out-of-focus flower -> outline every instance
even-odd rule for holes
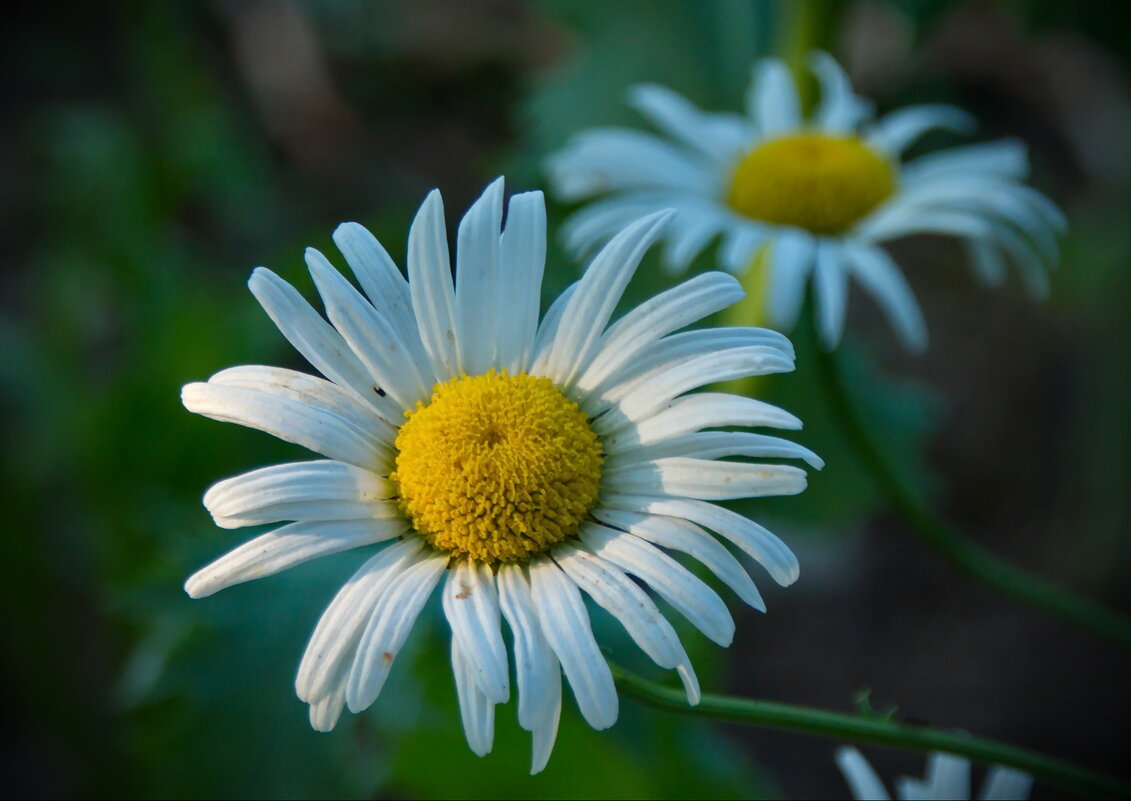
[[[926,776],[922,779],[900,777],[895,781],[896,796],[903,801],[924,801],[932,799],[971,799],[970,762],[964,758],[934,751],[928,759]],[[890,798],[884,785],[871,766],[857,749],[843,746],[836,753],[836,761],[856,801],[886,800]],[[1032,784],[1031,775],[1015,769],[995,765],[988,772],[977,798],[992,801],[1023,800],[1028,798]]]
[[[326,321],[288,284],[263,267],[253,273],[249,287],[284,335],[328,380],[277,367],[233,367],[182,390],[185,408],[202,415],[255,428],[320,453],[325,459],[270,466],[219,482],[203,498],[218,525],[228,528],[292,521],[233,550],[188,579],[185,590],[194,598],[334,552],[385,542],[342,587],[312,633],[295,684],[316,729],[331,730],[345,705],[356,713],[374,702],[425,601],[443,577],[442,605],[451,629],[451,660],[467,739],[473,751],[485,755],[493,744],[494,708],[510,695],[510,675],[500,620],[506,618],[514,638],[519,723],[534,734],[532,771],[543,769],[556,736],[564,671],[585,719],[597,730],[613,725],[619,708],[611,672],[593,637],[582,591],[613,615],[656,664],[678,671],[691,704],[699,700],[697,679],[674,630],[635,576],[721,646],[730,644],[735,625],[720,596],[664,550],[681,551],[699,560],[750,606],[765,608],[752,579],[709,529],[756,560],[783,586],[796,581],[799,566],[791,550],[769,531],[711,501],[801,492],[807,479],[799,467],[723,457],[798,458],[820,468],[815,454],[786,440],[746,431],[704,431],[721,427],[801,428],[796,417],[759,401],[720,393],[684,394],[707,383],[792,370],[793,348],[778,332],[748,328],[676,331],[742,298],[738,282],[724,273],[703,274],[646,302],[609,326],[611,314],[644,253],[668,224],[669,211],[647,216],[617,235],[538,323],[546,240],[544,202],[539,192],[513,196],[502,234],[503,184],[500,178],[472,206],[459,226],[454,287],[440,194],[429,194],[409,231],[408,282],[369,231],[344,223],[334,235],[365,296],[313,249],[306,260],[330,319]]]
[[[871,103],[854,95],[843,69],[826,53],[814,53],[810,63],[821,85],[821,99],[812,115],[803,117],[795,84],[784,62],[767,58],[755,64],[744,115],[702,112],[673,91],[652,84],[633,87],[629,99],[665,136],[624,129],[595,129],[580,133],[546,162],[552,186],[567,201],[609,194],[578,212],[563,229],[567,246],[580,251],[602,242],[631,220],[663,207],[679,211],[667,233],[663,264],[673,271],[683,270],[717,235],[722,237],[718,259],[725,268],[741,274],[763,253],[770,273],[765,311],[774,326],[786,331],[795,323],[811,278],[821,336],[826,347],[836,346],[842,334],[850,275],[875,297],[906,347],[924,349],[928,337],[920,309],[901,271],[879,243],[918,232],[954,235],[965,243],[977,275],[988,285],[1004,281],[1007,261],[1014,261],[1034,294],[1047,293],[1047,273],[1058,257],[1056,234],[1066,226],[1061,212],[1046,197],[1021,182],[1028,174],[1026,150],[1020,142],[1006,141],[958,147],[902,162],[904,151],[934,127],[965,131],[974,127],[972,117],[957,108],[937,105],[911,106],[874,121]]]

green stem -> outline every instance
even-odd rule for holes
[[[972,543],[938,517],[899,476],[870,437],[851,399],[833,354],[816,344],[814,348],[817,365],[832,408],[845,434],[882,491],[920,540],[943,555],[954,569],[980,580],[1002,592],[1092,633],[1109,639],[1126,648],[1131,648],[1131,621],[1110,609],[1032,574]]]
[[[683,692],[640,677],[615,665],[611,665],[618,688],[626,695],[651,706],[692,715],[723,719],[745,724],[805,733],[850,742],[877,744],[918,751],[942,751],[963,756],[980,763],[1010,766],[1085,797],[1099,796],[1119,798],[1131,798],[1131,784],[1117,778],[1091,771],[1070,762],[997,741],[922,726],[896,722],[886,718],[844,714],[795,705],[717,695],[703,695],[698,706],[688,706]]]

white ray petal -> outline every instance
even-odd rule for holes
[[[988,771],[980,792],[978,796],[979,801],[1015,801],[1029,798],[1033,783],[1033,777],[1022,771],[1001,766],[993,766]]]
[[[1019,179],[1025,178],[1029,171],[1027,150],[1024,144],[1015,140],[1002,140],[994,142],[975,144],[941,151],[920,157],[905,164],[901,170],[901,181],[906,186],[919,181],[941,177],[953,177],[961,173],[985,176],[989,175]]]
[[[533,560],[529,566],[532,594],[544,635],[552,647],[573,690],[583,717],[594,729],[602,730],[614,725],[618,714],[618,699],[610,670],[594,639],[588,615],[576,584],[550,559]]]
[[[903,108],[889,114],[876,122],[865,138],[867,143],[881,152],[897,157],[929,130],[943,128],[959,133],[970,133],[976,128],[976,122],[972,115],[955,107],[944,105],[918,105]]]
[[[328,690],[316,700],[309,705],[309,718],[311,726],[315,731],[328,732],[334,728],[339,719],[344,706],[345,692],[345,686],[349,665],[343,661],[328,684]]]
[[[451,662],[456,685],[461,717],[467,742],[472,752],[481,757],[489,753],[493,744],[495,703],[481,691],[476,676],[476,669],[469,658],[463,652],[458,638],[453,637],[451,643]]]
[[[460,222],[457,238],[455,308],[458,329],[456,334],[462,358],[462,370],[470,375],[480,375],[496,363],[496,345],[499,315],[512,313],[510,309],[503,309],[500,304],[502,291],[499,258],[499,243],[502,224],[504,183],[501,177],[493,181],[469,209]]]
[[[410,293],[421,340],[432,361],[433,372],[440,381],[459,374],[461,365],[456,319],[454,292],[442,201],[438,190],[433,190],[426,198],[410,227],[407,258]]]
[[[843,251],[855,277],[873,295],[906,347],[918,353],[927,347],[927,329],[918,303],[904,276],[889,255],[878,247],[851,242],[845,244]]]
[[[752,136],[749,125],[735,115],[702,112],[680,95],[665,87],[653,84],[642,84],[631,87],[629,91],[629,103],[641,112],[660,130],[717,162],[726,163],[742,150]]]
[[[509,334],[498,338],[499,363],[514,374],[528,368],[531,362],[538,325],[541,291],[546,252],[546,215],[544,197],[540,191],[512,195],[508,205],[506,228],[501,236],[499,253],[502,291],[500,308],[502,317],[509,320]]]
[[[403,645],[420,611],[447,565],[447,555],[422,556],[419,561],[401,571],[378,600],[359,642],[356,657],[347,682],[346,703],[352,712],[359,712],[373,703],[381,691],[393,662]]]
[[[807,282],[813,267],[815,251],[815,239],[807,233],[797,228],[782,228],[773,241],[771,253],[771,263],[770,288],[768,310],[770,318],[777,329],[790,329],[795,324],[803,302]]]
[[[890,797],[880,779],[872,767],[858,750],[852,747],[841,747],[835,753],[836,762],[848,784],[853,797],[857,801],[889,801]]]
[[[853,93],[849,79],[839,64],[825,52],[815,52],[809,56],[809,66],[820,82],[820,102],[813,115],[814,123],[819,129],[832,133],[849,133],[855,130],[858,125],[871,114],[871,104]]]
[[[971,797],[970,762],[965,758],[941,752],[934,752],[929,756],[925,779],[928,789],[929,797],[943,799],[966,799]]]
[[[528,372],[532,375],[541,376],[545,375],[565,309],[578,286],[577,281],[566,288],[553,302],[544,316],[538,329]]]
[[[754,66],[751,87],[747,96],[747,113],[757,124],[761,134],[768,137],[797,130],[801,123],[799,100],[793,78],[784,63],[774,58],[763,58]]]
[[[272,575],[318,557],[394,538],[406,531],[407,523],[402,520],[348,520],[295,522],[259,536],[239,546],[195,573],[185,582],[185,591],[191,598],[203,598],[232,585]]]
[[[463,654],[473,668],[475,678],[484,694],[495,703],[503,703],[509,698],[509,678],[507,658],[500,627],[500,612],[496,587],[491,568],[485,564],[465,559],[457,562],[450,571],[442,592],[443,608],[452,630],[453,638],[460,641]]]
[[[611,470],[632,464],[673,456],[683,456],[704,459],[717,459],[733,456],[800,459],[816,469],[823,469],[824,460],[807,448],[785,439],[751,432],[707,431],[682,436],[649,445],[619,449],[614,453],[608,452],[603,469]]]
[[[753,224],[740,224],[733,227],[726,235],[719,251],[719,262],[729,272],[736,275],[743,274],[750,269],[755,259],[759,254],[769,235],[769,229],[765,226]]]
[[[729,462],[683,457],[667,457],[625,467],[605,470],[602,479],[602,487],[614,492],[633,494],[718,500],[798,494],[805,489],[807,482],[805,470],[789,465]]]
[[[604,524],[629,533],[660,546],[685,553],[699,561],[746,603],[759,611],[766,611],[765,604],[752,579],[741,564],[726,547],[698,526],[684,519],[650,514],[644,512],[610,508],[599,504],[592,512],[593,516]]]
[[[644,591],[613,564],[572,543],[563,543],[554,548],[551,556],[567,575],[598,604],[618,620],[636,644],[659,666],[670,669],[679,669],[690,704],[697,704],[699,700],[699,687],[688,657],[671,625]]]
[[[424,542],[416,536],[391,544],[365,562],[341,588],[321,616],[305,649],[295,680],[296,693],[303,701],[315,702],[339,688],[343,693],[359,639],[378,599],[402,570],[415,562]]]
[[[597,556],[609,561],[640,579],[675,608],[708,637],[723,647],[727,647],[732,642],[735,626],[731,616],[721,598],[708,586],[672,558],[643,539],[626,532],[619,532],[600,525],[584,522],[579,533],[582,542]]]
[[[843,332],[847,302],[847,272],[844,265],[844,259],[839,243],[829,239],[820,239],[818,243],[815,262],[814,281],[817,321],[822,344],[827,349],[831,350],[839,344]]]

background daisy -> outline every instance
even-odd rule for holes
[[[1025,801],[1029,796],[1033,781],[1029,775],[1016,769],[994,766],[988,770],[983,783],[976,797],[971,794],[971,765],[969,760],[950,754],[934,752],[928,757],[926,773],[923,779],[900,777],[895,781],[896,797],[902,801],[930,801],[934,799],[969,799],[973,797],[987,801]],[[852,793],[852,797],[858,801],[885,801],[891,798],[882,781],[860,751],[852,747],[842,747],[836,751],[836,761]]]
[[[769,276],[746,282],[752,287],[768,280],[764,303],[769,322],[785,331],[793,327],[811,283],[821,338],[826,347],[836,346],[843,332],[849,277],[854,279],[876,299],[904,344],[915,351],[926,347],[927,331],[918,304],[900,270],[880,243],[918,232],[958,236],[966,246],[977,275],[989,285],[1004,281],[1006,260],[1015,262],[1035,295],[1048,293],[1046,271],[1057,263],[1056,234],[1065,228],[1062,214],[1047,198],[1022,183],[1029,173],[1025,149],[1018,141],[1004,141],[953,148],[903,162],[904,154],[926,133],[939,127],[967,133],[974,128],[974,118],[959,109],[940,105],[908,106],[874,121],[871,103],[855,95],[843,70],[829,55],[817,51],[808,62],[820,83],[820,100],[811,114],[804,114],[794,80],[784,62],[770,57],[755,64],[743,114],[701,112],[677,93],[658,85],[633,86],[628,99],[663,136],[633,130],[600,128],[582,132],[545,162],[554,190],[566,201],[609,195],[586,206],[562,230],[567,247],[580,253],[604,240],[631,219],[659,208],[675,208],[679,213],[666,238],[663,265],[672,272],[686,269],[699,252],[720,236],[718,262],[736,274],[750,270],[761,253]]]
[[[611,673],[592,633],[582,593],[610,613],[653,661],[680,674],[690,704],[699,703],[699,682],[675,631],[631,574],[718,644],[728,646],[735,623],[718,595],[667,552],[695,557],[752,607],[766,609],[746,571],[707,529],[763,565],[779,585],[793,584],[800,568],[791,550],[765,528],[711,501],[794,494],[805,488],[805,471],[785,464],[723,460],[727,457],[797,458],[822,466],[813,452],[777,437],[734,431],[734,427],[800,428],[797,418],[760,401],[721,393],[685,394],[710,383],[793,370],[792,347],[782,335],[763,329],[680,329],[742,298],[736,280],[722,273],[701,275],[637,307],[609,326],[613,310],[645,251],[671,218],[667,211],[637,221],[615,237],[538,323],[547,225],[541,193],[518,194],[508,203],[506,230],[501,177],[474,203],[459,225],[454,288],[440,193],[430,193],[409,231],[407,282],[370,232],[353,223],[340,226],[334,237],[364,291],[364,297],[314,249],[306,260],[331,322],[326,323],[288,283],[261,267],[249,286],[282,333],[328,380],[272,366],[233,367],[182,390],[189,411],[257,429],[322,454],[322,460],[274,465],[219,482],[205,494],[205,505],[222,528],[293,521],[253,539],[193,575],[184,586],[194,599],[347,548],[396,541],[363,563],[326,609],[306,648],[295,685],[316,730],[331,730],[345,705],[356,713],[373,704],[431,591],[442,583],[443,610],[452,631],[451,660],[467,742],[481,756],[493,747],[495,707],[510,697],[510,668],[500,622],[505,617],[513,637],[520,725],[533,733],[532,773],[544,769],[557,734],[563,672],[589,725],[601,730],[614,724],[619,710]]]

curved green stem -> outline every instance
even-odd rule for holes
[[[703,695],[698,706],[689,706],[682,691],[642,678],[615,665],[611,665],[618,688],[626,695],[651,706],[692,715],[723,719],[750,725],[805,733],[845,741],[876,744],[918,751],[942,751],[959,755],[984,764],[1000,764],[1020,769],[1036,777],[1086,797],[1100,796],[1119,798],[1131,798],[1131,783],[1086,769],[1073,763],[993,740],[968,736],[964,734],[893,721],[886,718],[844,714],[795,705],[717,695]]]
[[[943,555],[953,568],[980,580],[1002,592],[1092,633],[1109,639],[1126,648],[1131,648],[1131,620],[1097,603],[1032,574],[970,542],[940,519],[899,476],[870,437],[850,397],[833,354],[824,350],[817,344],[815,348],[817,366],[832,408],[845,434],[882,491],[920,540]]]

